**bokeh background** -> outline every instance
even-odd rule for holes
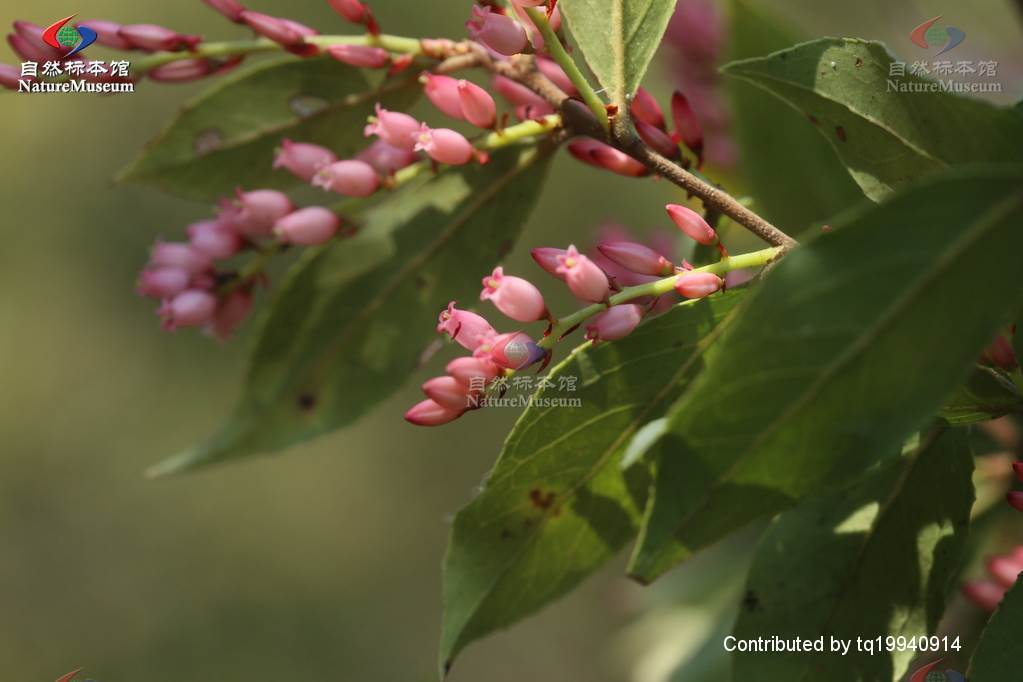
[[[99,682],[261,681],[311,679],[422,681],[435,679],[440,613],[440,568],[451,514],[467,501],[494,459],[515,412],[498,409],[438,430],[414,429],[399,418],[432,366],[357,425],[272,458],[260,458],[173,480],[147,481],[144,468],[210,433],[236,399],[248,336],[222,346],[193,333],[161,334],[150,305],[134,295],[134,277],[156,235],[174,236],[210,209],[144,188],[113,185],[110,179],[199,87],[145,84],[133,96],[0,95],[0,525],[0,677],[6,680],[50,680],[78,666]],[[699,655],[740,586],[744,555],[756,534],[747,534],[646,591],[627,583],[616,564],[537,617],[471,647],[452,672],[454,682],[662,681],[680,659]],[[1019,95],[1020,71],[1007,57],[1021,45],[1012,3],[999,0],[829,3],[806,0],[765,2],[809,34],[877,37],[905,55],[909,50],[908,31],[922,20],[943,12],[969,34],[964,58],[1002,59],[1007,93]],[[660,206],[675,194],[665,183],[628,181],[560,159],[520,245],[588,243],[601,222],[621,222],[642,233],[665,225]],[[195,0],[171,3],[106,0],[0,2],[0,22],[28,19],[44,25],[73,12],[130,23],[153,22],[214,38],[246,35]],[[461,36],[469,2],[374,0],[378,17],[390,33]],[[260,0],[255,9],[294,17],[330,33],[349,30],[321,0]],[[666,100],[670,66],[661,61],[650,78],[651,88]],[[511,269],[539,275],[520,247],[509,261]],[[688,600],[701,604],[683,613],[663,607]],[[16,62],[5,44],[0,60]]]

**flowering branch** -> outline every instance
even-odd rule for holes
[[[650,282],[625,288],[609,297],[606,303],[594,303],[560,319],[551,327],[550,332],[536,344],[545,349],[551,349],[561,337],[587,320],[611,307],[647,297],[658,297],[675,290],[681,278],[690,277],[697,273],[707,273],[722,277],[731,271],[764,266],[776,259],[784,250],[780,247],[772,247],[756,251],[723,258],[713,264],[685,271]]]

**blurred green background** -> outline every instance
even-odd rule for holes
[[[184,225],[208,214],[210,207],[179,201],[144,188],[113,186],[109,180],[199,87],[143,84],[133,96],[5,95],[0,98],[0,232],[0,567],[0,678],[12,680],[50,680],[78,666],[99,682],[125,681],[348,679],[410,681],[433,679],[440,618],[440,570],[450,514],[467,501],[494,459],[515,412],[495,409],[442,429],[417,429],[402,422],[400,413],[418,398],[417,385],[446,361],[447,353],[358,425],[273,458],[262,458],[172,480],[147,481],[140,474],[147,466],[210,433],[235,399],[248,337],[223,346],[193,333],[161,334],[149,303],[134,296],[134,279],[155,236],[179,238]],[[715,624],[654,622],[679,634],[669,653],[650,651],[652,636],[618,633],[660,595],[673,594],[681,579],[645,592],[623,580],[615,565],[553,608],[468,650],[451,673],[454,681],[660,680],[683,644],[701,641]],[[588,243],[596,225],[609,220],[627,223],[641,233],[664,224],[660,207],[673,193],[666,183],[632,182],[587,169],[561,157],[520,245]],[[117,0],[1,2],[0,21],[28,20],[44,25],[68,14],[165,25],[215,38],[247,35],[195,1],[168,3]],[[878,37],[905,54],[911,26],[946,9],[954,17],[960,2],[828,4],[801,1],[773,4],[813,34]],[[470,3],[375,0],[377,15],[389,33],[460,36]],[[991,35],[991,42],[971,41],[981,57],[994,59],[1019,42],[1006,3],[986,0],[970,5],[969,33]],[[264,1],[253,8],[294,17],[328,32],[350,31],[321,0]],[[520,247],[507,265],[540,278]],[[1020,81],[1018,62],[1001,72],[1008,89]],[[652,75],[653,89],[667,96],[660,74]],[[0,60],[16,61],[4,45]]]

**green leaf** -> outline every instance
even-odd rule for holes
[[[762,57],[733,62],[722,68],[725,73],[742,78],[774,94],[808,116],[836,150],[852,176],[867,195],[877,201],[924,174],[950,165],[1023,161],[1023,119],[1012,112],[984,102],[941,91],[902,92],[889,90],[889,79],[908,88],[929,88],[934,82],[910,75],[891,78],[888,73],[893,59],[879,42],[828,38],[809,42]]]
[[[778,517],[761,540],[747,582],[746,598],[733,632],[737,639],[778,636],[787,639],[825,639],[825,653],[735,653],[734,664],[735,679],[847,682],[901,679],[916,651],[859,653],[854,643],[857,638],[872,639],[881,635],[911,638],[933,634],[945,607],[945,598],[964,555],[974,494],[971,478],[974,463],[963,430],[930,436],[914,454],[897,460],[855,486],[835,494],[813,499]],[[847,654],[830,653],[832,638],[854,642]]]
[[[675,7],[675,0],[562,0],[559,4],[583,57],[612,102],[621,105],[636,91],[662,38]]]
[[[881,205],[867,205],[834,221],[835,230],[821,235],[784,257],[750,296],[700,376],[669,413],[670,456],[662,458],[655,491],[629,570],[639,578],[649,581],[691,553],[756,518],[780,512],[806,496],[861,474],[937,411],[966,375],[998,325],[1023,301],[1023,192],[1023,171],[972,169],[937,176]]]
[[[723,84],[731,102],[732,126],[741,157],[740,170],[745,183],[744,189],[756,200],[756,211],[792,234],[798,234],[864,199],[863,193],[852,179],[832,147],[821,137],[807,118],[761,88],[739,78],[726,78]],[[754,57],[787,47],[803,38],[797,31],[775,17],[766,14],[748,0],[731,0],[729,58],[733,60]]]
[[[1020,634],[1023,630],[1023,577],[1019,577],[1014,585],[1008,592],[985,628],[971,660],[968,678],[971,682],[1002,682],[1018,679],[1020,666],[1019,657],[1019,642]]]
[[[496,262],[511,248],[538,195],[544,179],[549,148],[499,151],[487,165],[450,169],[428,182],[369,211],[357,236],[311,251],[292,271],[276,296],[253,353],[241,401],[232,417],[213,438],[154,467],[152,475],[174,473],[260,452],[275,451],[349,424],[396,390],[416,368],[422,352],[436,337],[436,314],[450,299],[467,302],[478,299],[479,269]]]
[[[958,388],[951,398],[946,400],[939,416],[950,424],[960,426],[985,421],[1009,414],[1023,412],[1023,396],[1010,378],[996,368],[983,366],[977,366],[964,385]]]
[[[363,72],[328,58],[297,59],[287,57],[223,79],[191,101],[162,133],[149,143],[136,160],[118,176],[118,180],[143,183],[183,197],[207,201],[231,193],[237,185],[247,188],[284,188],[299,185],[300,181],[286,171],[272,168],[274,152],[284,138],[327,145],[342,157],[351,156],[364,146],[363,127],[378,100],[387,108],[403,109],[413,102],[421,89],[415,80],[407,77],[372,87]]]
[[[630,437],[646,422],[661,416],[703,364],[702,351],[717,324],[731,311],[742,294],[741,290],[680,306],[646,323],[625,339],[595,347],[582,346],[550,371],[551,386],[537,390],[535,401],[578,399],[578,406],[548,406],[539,401],[528,407],[513,428],[483,492],[456,515],[444,570],[444,615],[440,660],[446,669],[464,646],[495,630],[516,622],[567,592],[615,554],[633,536],[648,482],[645,467],[632,467],[624,474],[619,463]],[[575,390],[558,390],[562,377],[575,379]]]

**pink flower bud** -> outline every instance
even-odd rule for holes
[[[463,79],[457,81],[457,94],[463,116],[470,123],[481,128],[492,128],[496,121],[496,105],[492,96],[486,90],[471,82]]]
[[[194,50],[201,41],[201,36],[195,35],[185,35],[164,27],[152,24],[132,24],[122,26],[118,32],[118,36],[133,48],[148,51],[169,51]]]
[[[222,298],[218,303],[213,317],[208,326],[208,331],[216,338],[221,341],[226,341],[232,337],[235,331],[247,317],[252,307],[253,299],[251,291],[241,288],[233,291]]]
[[[200,251],[190,244],[157,241],[152,248],[150,258],[150,264],[159,268],[165,267],[182,269],[193,275],[209,268],[212,262],[209,256]]]
[[[292,211],[294,207],[287,195],[275,190],[256,190],[244,193],[240,188],[236,192],[236,198],[233,202],[225,200],[221,206],[220,219],[233,226],[241,234],[251,236],[265,236],[271,234],[276,222]]]
[[[1005,588],[1009,588],[1014,585],[1018,576],[1023,571],[1023,567],[1015,559],[1012,555],[1000,555],[988,558],[986,565],[987,570],[991,577],[1000,585]]]
[[[548,102],[532,91],[527,88],[523,85],[503,76],[497,75],[492,78],[493,89],[495,90],[512,105],[531,105],[538,110],[545,107],[549,109],[551,108]]]
[[[470,401],[470,391],[468,385],[463,383],[451,376],[443,376],[430,379],[422,385],[422,390],[426,396],[438,404],[446,408],[456,410],[464,410],[471,406]]]
[[[244,9],[240,16],[243,22],[257,34],[278,43],[294,54],[301,56],[313,56],[319,53],[319,49],[316,45],[304,42],[306,37],[317,35],[317,31],[301,23],[282,17],[276,17]]]
[[[146,269],[140,274],[137,284],[136,290],[139,295],[161,299],[173,297],[187,288],[191,278],[189,271],[174,267],[159,267],[151,269]]]
[[[152,80],[158,82],[189,82],[203,78],[217,71],[216,65],[208,59],[198,58],[177,60],[161,65],[148,72],[147,76]]]
[[[401,148],[389,144],[381,139],[377,139],[370,146],[358,154],[356,158],[370,164],[379,173],[383,175],[390,175],[416,161],[416,154],[410,149]]]
[[[297,210],[279,219],[273,227],[273,232],[281,242],[311,246],[323,244],[329,241],[336,233],[340,226],[340,218],[327,208],[314,206]]]
[[[563,91],[570,96],[574,96],[579,93],[567,75],[557,63],[551,59],[544,57],[537,57],[537,64],[538,68],[543,74]]]
[[[963,584],[961,589],[964,595],[971,601],[984,610],[991,612],[995,611],[1005,595],[1006,589],[993,582],[984,580],[986,581],[970,581]]]
[[[238,234],[234,232],[230,225],[214,220],[195,222],[187,228],[187,233],[193,247],[213,259],[226,259],[236,254],[242,246],[242,241]]]
[[[424,122],[415,136],[414,151],[424,151],[434,160],[440,163],[452,165],[462,165],[471,161],[474,155],[474,149],[471,143],[459,133],[451,129],[439,128],[431,129]]]
[[[337,13],[350,22],[356,24],[360,24],[364,23],[368,14],[368,7],[358,0],[329,0],[330,5]]]
[[[301,32],[281,18],[249,10],[245,10],[239,16],[256,34],[285,46],[291,46],[301,44],[304,40]]]
[[[574,295],[581,300],[593,302],[601,302],[605,301],[609,292],[609,284],[606,274],[586,256],[579,253],[574,245],[570,245],[565,254],[557,257],[558,265],[557,274],[563,276],[564,280]]]
[[[625,241],[602,242],[596,247],[601,253],[615,263],[633,272],[646,275],[663,276],[671,275],[674,271],[674,265],[659,253],[643,244]]]
[[[596,316],[591,324],[587,325],[586,338],[595,342],[602,341],[612,341],[620,339],[631,333],[639,324],[643,316],[643,307],[635,304],[623,304],[612,307]]]
[[[162,319],[162,325],[165,330],[172,331],[180,327],[191,326],[202,326],[208,323],[213,317],[217,303],[216,297],[209,292],[192,289],[181,292],[170,299],[164,301],[157,312]]]
[[[377,104],[375,109],[376,115],[364,129],[365,137],[376,135],[387,143],[400,148],[411,150],[416,143],[414,137],[420,130],[420,123],[411,116],[400,112],[388,111]]]
[[[427,399],[410,408],[404,415],[405,420],[417,426],[438,426],[455,420],[464,413],[465,409],[454,409],[445,407],[432,400]]]
[[[528,42],[525,30],[520,24],[507,16],[493,12],[489,6],[474,5],[472,9],[472,18],[466,22],[466,26],[472,38],[497,53],[508,56],[520,53],[527,48]]]
[[[512,4],[521,7],[538,7],[547,4],[547,0],[511,0]]]
[[[491,361],[485,358],[467,357],[461,357],[453,360],[446,366],[446,372],[460,382],[467,386],[471,386],[475,384],[484,384],[497,376],[500,369]]]
[[[682,296],[691,299],[703,298],[720,290],[725,281],[716,274],[705,272],[686,272],[678,276],[675,285],[675,290]]]
[[[521,322],[529,322],[547,318],[547,309],[541,292],[530,282],[522,278],[505,275],[501,266],[495,268],[490,276],[483,278],[483,289],[480,295],[480,300],[491,300],[500,311],[511,319]]]
[[[639,177],[647,175],[648,171],[643,164],[620,151],[599,141],[588,138],[576,139],[568,145],[569,152],[577,159],[590,165],[612,171],[618,174],[630,177]]]
[[[14,26],[15,32],[7,36],[8,43],[14,52],[25,61],[45,62],[50,61],[62,61],[65,52],[59,51],[45,43],[42,39],[43,29],[37,25],[22,21],[15,21]]]
[[[701,125],[686,97],[680,92],[676,91],[672,97],[671,106],[672,116],[676,133],[685,145],[696,154],[698,158],[702,159],[703,145],[703,134]]]
[[[564,280],[564,276],[559,272],[560,263],[559,258],[568,254],[567,250],[550,247],[539,247],[531,249],[530,254],[534,261],[543,269],[550,274],[555,276]]]
[[[424,92],[433,105],[443,113],[458,120],[464,120],[463,114],[458,92],[458,80],[449,76],[435,74],[424,71],[420,78],[424,85]]]
[[[7,41],[13,52],[25,61],[32,61],[40,63],[51,61],[59,60],[60,56],[55,56],[51,53],[52,48],[44,48],[36,45],[17,34],[8,34]]]
[[[120,35],[119,32],[122,27],[119,23],[105,20],[95,19],[76,22],[76,27],[86,27],[94,31],[97,35],[96,43],[108,47],[121,50],[131,49],[133,47],[131,43]]]
[[[20,69],[11,65],[5,64],[0,64],[0,86],[12,90],[17,90],[19,86],[19,81],[21,80]]]
[[[330,45],[326,50],[331,57],[341,62],[360,68],[381,68],[391,63],[390,54],[382,48],[369,46],[349,45]]]
[[[451,301],[445,310],[440,313],[437,329],[438,333],[447,333],[451,339],[457,342],[468,350],[474,351],[487,339],[495,336],[496,332],[486,319],[479,315],[465,310],[460,310],[455,307],[455,301]]]
[[[370,196],[379,188],[380,180],[374,168],[364,161],[356,160],[342,160],[329,165],[319,170],[314,177],[312,185],[347,196],[358,197]]]
[[[219,13],[230,20],[237,23],[244,23],[241,14],[247,9],[236,0],[203,0],[206,4]]]
[[[493,337],[487,342],[489,354],[489,359],[500,367],[516,370],[521,369],[538,361],[546,356],[546,351],[538,346],[527,334],[520,332],[512,332]]]
[[[677,159],[681,154],[678,145],[667,134],[656,127],[637,119],[635,122],[636,131],[646,144],[652,148],[658,153],[670,159]]]
[[[1010,491],[1006,496],[1007,501],[1015,510],[1023,512],[1023,492],[1019,491]]]
[[[701,245],[712,246],[718,244],[718,237],[715,231],[698,213],[687,207],[675,204],[669,204],[665,207],[669,216],[682,232]]]
[[[320,145],[305,143],[296,143],[285,138],[276,153],[273,164],[273,168],[284,168],[297,177],[307,182],[312,180],[317,171],[326,166],[337,161],[337,157],[334,152]]]
[[[1008,371],[1015,369],[1018,363],[1012,346],[1008,339],[1002,334],[998,334],[985,350],[983,356],[988,361],[996,366]]]
[[[662,131],[665,131],[665,118],[662,110],[654,97],[645,89],[641,87],[637,89],[630,106],[630,111],[632,115],[637,121],[641,121]]]

